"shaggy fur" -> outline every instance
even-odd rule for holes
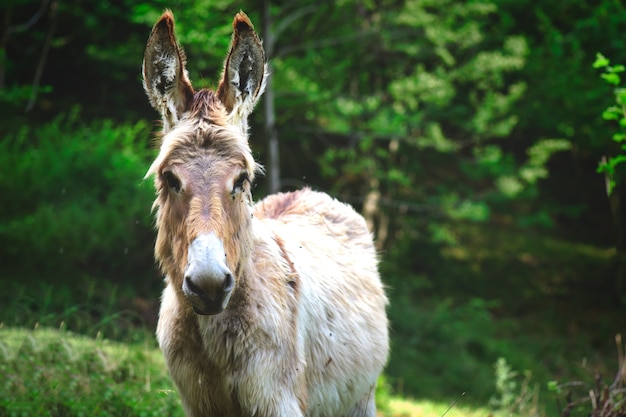
[[[253,417],[376,416],[374,386],[388,356],[387,301],[378,273],[376,253],[364,219],[349,206],[311,189],[272,195],[253,206],[250,188],[258,169],[247,142],[247,117],[264,89],[266,75],[263,48],[246,14],[238,13],[233,23],[234,35],[217,93],[207,90],[194,91],[186,74],[184,53],[175,40],[173,15],[167,10],[153,28],[143,59],[144,86],[152,104],[161,114],[164,120],[160,152],[146,175],[154,175],[157,194],[155,205],[158,233],[154,253],[166,278],[156,335],[188,416]]]

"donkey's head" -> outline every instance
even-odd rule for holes
[[[264,89],[266,76],[264,51],[249,19],[242,11],[233,20],[234,31],[230,48],[225,61],[222,78],[216,92],[206,89],[194,91],[185,68],[185,56],[175,37],[173,14],[166,10],[154,27],[147,44],[143,65],[143,83],[152,106],[161,113],[163,124],[160,152],[146,175],[154,175],[158,195],[156,200],[158,232],[155,255],[170,283],[183,295],[198,314],[216,314],[225,309],[237,285],[242,263],[249,256],[250,244],[249,228],[252,200],[250,187],[259,168],[252,157],[247,138],[247,118]]]

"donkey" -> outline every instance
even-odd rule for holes
[[[165,278],[156,334],[170,373],[180,393],[186,415],[232,417],[375,416],[375,385],[388,357],[387,299],[378,274],[376,253],[364,219],[350,207],[324,194],[307,189],[272,195],[254,205],[251,194],[252,183],[262,167],[254,161],[248,142],[248,117],[264,89],[268,75],[263,47],[248,17],[241,11],[234,18],[232,40],[216,92],[208,89],[194,90],[187,74],[185,55],[175,36],[173,13],[166,9],[153,28],[143,57],[143,84],[151,105],[161,114],[163,122],[159,153],[145,177],[154,176],[157,193],[155,203],[157,235],[154,252]]]

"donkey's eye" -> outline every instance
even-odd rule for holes
[[[164,171],[162,174],[162,178],[163,180],[167,185],[170,190],[176,193],[179,193],[182,187],[180,179],[171,171]]]
[[[242,172],[235,182],[234,181],[233,189],[233,193],[237,191],[238,190],[243,190],[243,189],[245,182],[249,182],[249,176],[247,172]]]

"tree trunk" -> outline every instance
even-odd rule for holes
[[[271,70],[271,60],[274,51],[275,39],[272,31],[269,0],[263,0],[263,34],[267,63],[267,69],[270,75],[268,77],[264,95],[264,129],[268,144],[268,160],[266,170],[268,178],[268,193],[274,193],[279,192],[281,187],[280,180],[280,165],[278,136],[275,123],[274,95]]]
[[[625,191],[623,185],[619,184],[610,190],[610,178],[607,176],[605,180],[607,196],[609,201],[615,236],[616,262],[615,288],[616,292],[616,297],[621,303],[625,303],[624,296],[624,287],[626,280],[626,238],[624,218],[625,210],[622,195]]]
[[[6,51],[6,46],[8,42],[9,37],[10,25],[9,27],[12,9],[13,8],[9,8],[5,10],[4,22],[0,36],[0,90],[4,88],[5,84],[5,68],[7,60]]]
[[[50,25],[45,40],[41,56],[37,66],[34,78],[30,97],[25,109],[25,113],[32,110],[36,102],[38,91],[46,62],[57,23],[57,3],[53,2],[50,7]]]
[[[28,22],[19,25],[11,26],[10,23],[12,12],[12,7],[8,7],[5,11],[3,22],[0,33],[0,90],[5,87],[5,68],[8,58],[6,55],[6,46],[8,43],[9,38],[12,33],[24,32],[34,26],[44,14],[49,0],[43,0],[41,5],[37,12],[30,18]]]

